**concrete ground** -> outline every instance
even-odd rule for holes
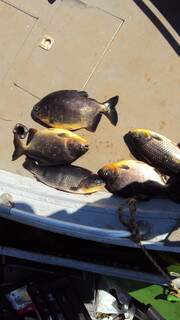
[[[104,116],[94,134],[83,130],[79,132],[88,139],[90,146],[90,151],[75,163],[96,171],[107,162],[130,157],[122,137],[128,130],[134,127],[143,127],[151,129],[167,136],[176,142],[180,142],[180,108],[178,103],[180,94],[180,79],[178,49],[178,30],[176,21],[170,19],[178,13],[174,7],[168,9],[169,16],[164,15],[164,8],[155,7],[157,1],[123,0],[68,0],[64,1],[56,0],[52,5],[46,0],[33,0],[29,1],[13,0],[0,0],[0,85],[0,169],[12,171],[24,175],[29,175],[22,167],[23,157],[13,163],[11,159],[13,148],[13,141],[12,129],[17,122],[36,128],[41,127],[31,119],[30,114],[33,105],[43,96],[53,91],[63,89],[73,89],[86,90],[90,96],[101,101],[118,94],[120,98],[117,108],[119,116],[119,124],[114,128]],[[45,34],[54,38],[54,44],[49,52],[38,46]]]

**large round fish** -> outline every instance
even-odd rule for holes
[[[159,170],[163,174],[168,175],[172,175],[180,173],[180,149],[177,145],[167,138],[155,132],[149,130],[143,129],[134,129],[125,134],[124,139],[125,142],[133,156],[137,159],[145,162],[151,165]]]
[[[63,166],[40,166],[33,160],[28,159],[23,164],[24,168],[33,173],[36,178],[43,183],[51,187],[64,191],[73,193],[84,194],[90,194],[98,191],[104,187],[105,183],[97,174],[93,174],[90,170],[76,166],[71,165]]]
[[[101,103],[93,99],[89,98],[87,93],[83,91],[69,90],[61,90],[49,94],[42,99],[33,107],[31,115],[34,120],[48,127],[58,127],[70,130],[76,130],[81,128],[85,128],[93,133],[95,131],[98,125],[102,115],[103,114],[107,115],[106,116],[115,127],[118,121],[118,116],[115,107],[118,101],[118,96],[113,97],[103,103]]]
[[[120,195],[125,197],[136,196],[140,195],[141,196],[145,195],[146,196],[154,196],[162,194],[166,191],[166,187],[162,177],[158,174],[154,168],[142,162],[134,160],[122,160],[122,161],[111,163],[105,165],[98,171],[98,175],[106,182],[106,187],[109,192]]]
[[[14,133],[14,145],[15,149],[11,160],[16,160],[23,154],[31,158],[36,160],[40,163],[49,165],[64,164],[70,164],[85,153],[88,151],[88,146],[86,140],[75,134],[67,130],[50,128],[41,130],[29,129],[29,131],[26,145],[23,144],[18,134]]]

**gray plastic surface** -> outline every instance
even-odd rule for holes
[[[120,223],[118,217],[117,208],[125,201],[106,192],[101,192],[85,196],[65,193],[46,186],[36,180],[5,171],[0,171],[0,196],[4,193],[9,193],[12,197],[14,206],[10,207],[0,204],[0,216],[12,220],[36,227],[58,233],[99,242],[135,247],[137,246],[128,238],[130,234]],[[179,205],[167,200],[152,200],[140,203],[137,205],[137,221],[144,221],[149,227],[144,244],[150,249],[174,252],[180,252],[180,248],[175,246],[165,246],[163,242],[164,240],[180,218]],[[129,214],[127,208],[124,211],[124,216],[128,217]]]

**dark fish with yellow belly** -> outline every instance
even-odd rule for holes
[[[71,165],[65,166],[40,166],[33,160],[28,159],[23,163],[24,168],[33,173],[36,178],[41,182],[51,187],[55,188],[59,190],[73,193],[84,194],[90,194],[98,191],[104,187],[105,183],[97,174],[93,174],[90,170],[76,166]]]
[[[133,156],[138,160],[143,161],[151,165],[160,171],[163,175],[172,175],[180,173],[180,149],[177,145],[167,138],[155,132],[149,130],[143,129],[134,129],[125,134],[124,139],[125,142]]]
[[[89,98],[87,93],[83,91],[69,90],[62,90],[51,93],[46,96],[41,100],[33,107],[31,115],[33,119],[39,123],[48,127],[57,127],[66,129],[71,130],[76,130],[81,128],[85,128],[93,133],[95,131],[100,121],[102,114],[106,116],[115,127],[118,121],[118,115],[115,109],[115,107],[118,102],[119,97],[117,96],[111,98],[105,102],[101,103],[93,99]]]
[[[36,160],[41,164],[51,165],[62,164],[70,164],[88,151],[88,146],[86,140],[75,134],[67,130],[50,128],[41,130],[29,129],[29,131],[26,145],[23,144],[18,135],[19,134],[14,133],[14,145],[15,149],[12,157],[12,161],[17,159],[24,154],[29,157]]]
[[[134,160],[123,160],[121,161],[107,164],[102,167],[98,172],[99,177],[103,179],[106,183],[106,189],[113,194],[117,194],[124,197],[139,196],[154,196],[163,195],[166,191],[166,186],[164,182],[162,177],[158,174],[154,168],[142,162]]]

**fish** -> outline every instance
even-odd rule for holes
[[[26,138],[29,131],[29,129],[24,125],[20,123],[17,123],[14,128],[13,131],[13,133],[17,135],[20,139],[24,139]]]
[[[32,119],[41,124],[47,127],[62,128],[73,131],[79,129],[84,128],[91,132],[95,131],[100,121],[103,114],[107,117],[114,126],[116,126],[118,119],[118,115],[115,107],[119,100],[119,96],[115,96],[106,101],[101,103],[89,97],[87,92],[83,91],[71,90],[60,90],[49,94],[40,100],[33,108],[31,114]]]
[[[96,192],[100,190],[104,187],[105,183],[98,175],[93,173],[89,170],[81,167],[72,165],[62,166],[39,166],[37,162],[31,159],[27,159],[23,164],[24,168],[29,171],[35,176],[37,180],[53,188],[63,191],[72,193],[83,194],[90,194]]]
[[[157,133],[153,131],[145,129],[135,129],[130,131],[124,135],[124,140],[130,151],[134,157],[138,160],[143,161],[154,167],[162,174],[170,176],[176,174],[180,174],[180,149],[178,145],[177,145],[169,139],[164,136]]]
[[[109,163],[103,166],[98,172],[99,177],[103,179],[106,183],[106,189],[110,192],[118,195],[123,197],[142,196],[155,196],[164,195],[166,192],[166,184],[161,176],[154,168],[143,162],[135,160],[122,160],[117,162]]]
[[[22,143],[22,140],[20,139],[18,134],[14,133],[14,145],[15,149],[12,156],[13,161],[17,159],[23,155],[23,154],[31,158],[37,160],[41,164],[51,165],[62,164],[70,164],[88,151],[88,146],[87,141],[69,130],[53,128],[38,130],[31,128],[30,127],[26,143],[26,145]]]

